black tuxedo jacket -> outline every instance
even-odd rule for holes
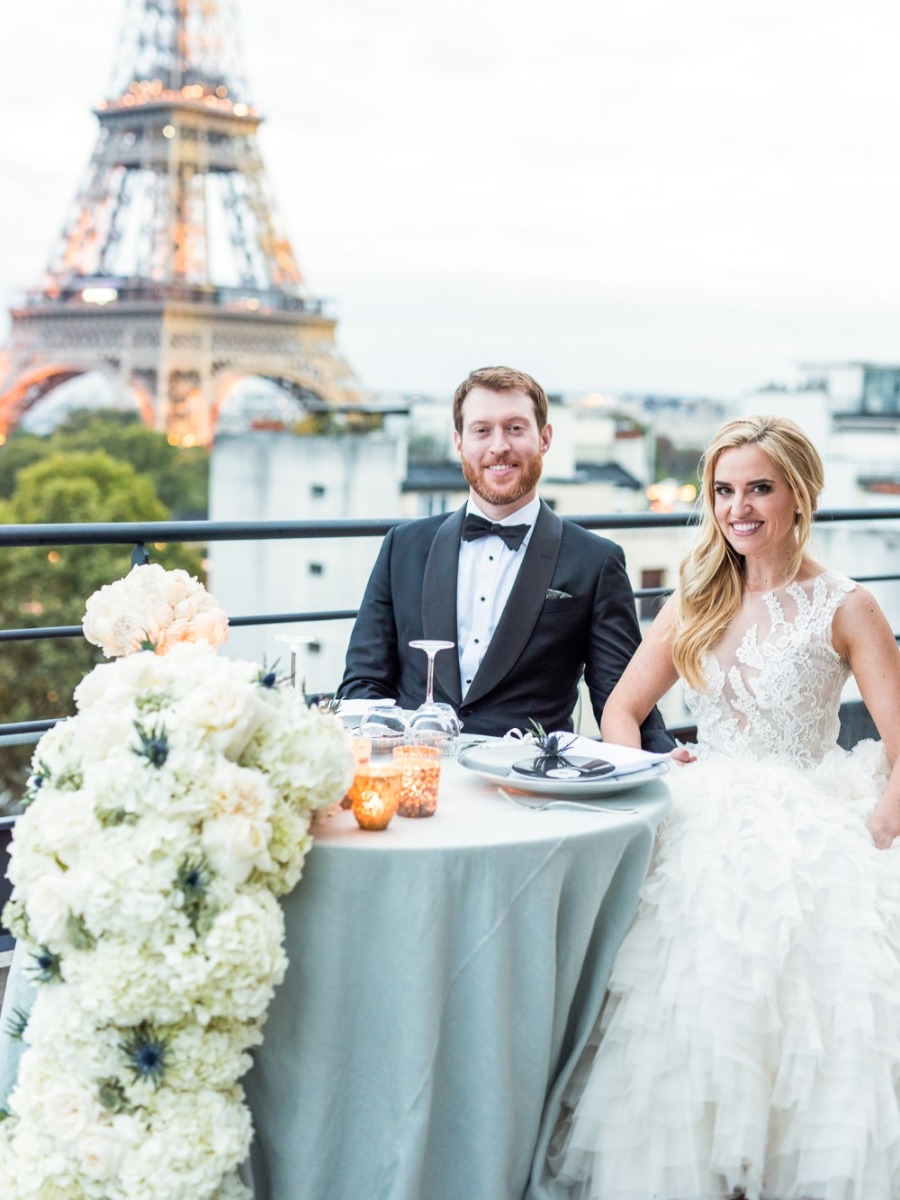
[[[526,729],[531,718],[548,730],[571,729],[579,678],[584,674],[598,723],[607,697],[641,640],[634,601],[620,546],[560,518],[542,503],[522,564],[492,640],[463,701],[457,649],[441,651],[436,658],[435,699],[450,703],[459,713],[466,733],[501,735],[512,727]],[[410,641],[425,638],[457,641],[456,594],[459,549],[465,508],[451,514],[416,521],[389,530],[372,572],[349,643],[345,673],[337,695],[347,697],[395,698],[403,708],[415,708],[425,699],[426,655],[407,646]],[[664,751],[674,746],[656,709],[641,728],[645,748]]]

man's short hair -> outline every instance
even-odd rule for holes
[[[472,371],[456,389],[453,400],[453,422],[457,433],[461,435],[463,427],[463,406],[466,396],[476,387],[481,387],[497,392],[516,390],[522,391],[531,398],[539,432],[546,426],[548,418],[548,401],[546,393],[539,383],[526,373],[511,368],[500,366],[478,368]]]

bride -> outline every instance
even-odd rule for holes
[[[551,1162],[572,1197],[607,1200],[895,1200],[900,1194],[900,843],[900,734],[900,654],[886,619],[868,591],[813,560],[806,552],[812,517],[823,483],[821,460],[802,430],[785,418],[757,417],[727,422],[703,457],[703,520],[695,547],[682,564],[680,583],[605,706],[601,732],[609,741],[639,746],[638,725],[680,675],[699,731],[696,759],[683,748],[673,754],[685,764],[672,781],[673,807],[634,923],[619,952],[590,1058],[582,1059]],[[851,672],[882,737],[846,753],[837,746],[839,698]]]

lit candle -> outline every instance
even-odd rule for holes
[[[393,750],[393,759],[400,769],[400,791],[398,809],[400,815],[408,817],[429,817],[436,811],[440,774],[441,750],[439,746],[415,744],[397,747]]]
[[[367,764],[370,760],[371,756],[372,742],[370,738],[355,736],[350,739],[350,746],[354,761],[354,776],[361,765]],[[352,804],[352,783],[351,788],[341,801],[341,808],[350,809]]]
[[[375,764],[370,762],[358,765],[350,793],[352,811],[360,827],[367,830],[380,830],[385,829],[397,810],[399,799],[400,770],[393,763]]]

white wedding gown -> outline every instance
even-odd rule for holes
[[[673,805],[636,918],[616,960],[593,1063],[584,1058],[569,1098],[576,1106],[563,1149],[551,1158],[573,1197],[601,1200],[711,1200],[744,1193],[749,1200],[899,1200],[900,1182],[900,839],[890,851],[876,849],[863,823],[882,792],[889,764],[879,742],[863,742],[850,754],[837,747],[839,698],[848,670],[831,645],[831,620],[854,583],[828,570],[809,581],[745,599],[742,611],[706,663],[709,692],[690,692],[689,705],[698,725],[700,762],[671,771]]]

